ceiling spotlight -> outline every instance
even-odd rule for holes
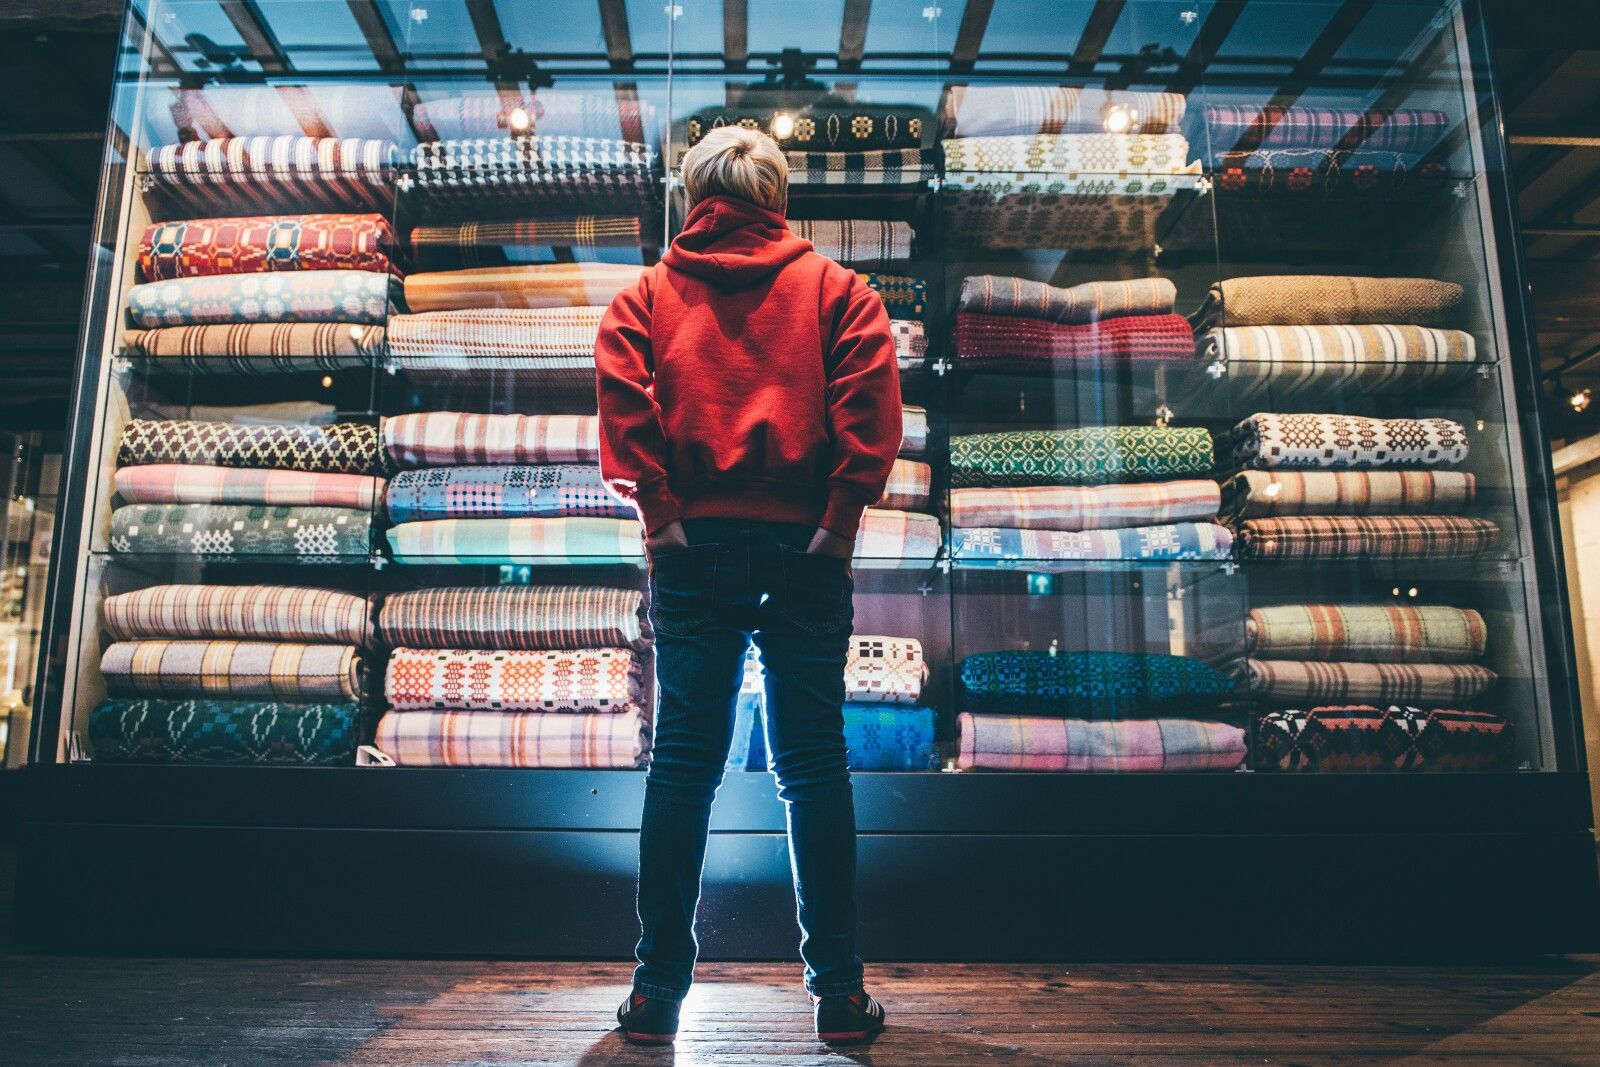
[[[781,141],[791,137],[795,130],[795,120],[793,116],[784,112],[774,114],[771,124],[771,133],[774,138]]]
[[[321,380],[321,386],[326,389],[333,387],[333,377],[330,375],[324,375]]]
[[[1420,592],[1417,587],[1413,586],[1408,589],[1408,596],[1411,598],[1416,598]]]
[[[511,111],[507,118],[508,127],[513,134],[522,134],[527,133],[531,126],[531,118],[527,110],[519,106]]]
[[[1576,412],[1583,412],[1589,407],[1593,398],[1593,391],[1590,387],[1575,391],[1567,398],[1570,406]]]
[[[1138,122],[1138,116],[1137,112],[1126,106],[1118,104],[1109,104],[1102,110],[1102,121],[1104,128],[1108,133],[1119,134],[1130,132]]]

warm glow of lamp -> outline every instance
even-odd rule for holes
[[[1593,390],[1588,388],[1575,391],[1568,397],[1568,403],[1575,412],[1583,412],[1590,406],[1593,396]]]
[[[322,387],[326,389],[333,387],[333,377],[330,375],[324,375],[321,380]]]
[[[513,134],[524,134],[531,128],[531,118],[527,110],[521,107],[517,107],[510,112],[507,119],[508,127]]]
[[[795,129],[795,120],[793,116],[784,112],[780,112],[774,115],[771,125],[771,135],[778,140],[783,140],[793,136]]]
[[[1102,123],[1107,132],[1113,134],[1121,134],[1130,132],[1138,122],[1138,113],[1127,106],[1118,104],[1112,104],[1106,106],[1102,113]]]

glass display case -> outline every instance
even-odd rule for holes
[[[388,834],[434,871],[386,905],[288,934],[264,919],[230,925],[221,943],[372,945],[403,906],[452,887],[452,861],[506,877],[481,911],[402,938],[407,947],[478,951],[531,877],[544,921],[516,921],[509,951],[626,952],[632,844],[654,696],[640,524],[599,481],[593,345],[606,304],[656,263],[688,212],[678,168],[685,149],[725,124],[765,130],[789,153],[791,227],[882,295],[895,339],[907,433],[887,491],[862,522],[845,726],[861,815],[864,936],[875,953],[909,957],[1270,947],[1272,935],[1198,935],[1152,886],[1199,864],[1204,906],[1246,917],[1268,888],[1314,900],[1359,876],[1382,888],[1324,940],[1356,949],[1403,925],[1379,901],[1522,870],[1570,908],[1591,907],[1595,887],[1565,612],[1521,272],[1481,24],[1473,3],[1197,0],[889,2],[391,2],[155,0],[130,7],[111,126],[32,771],[54,803],[27,835],[35,872],[78,871],[54,911],[116,893],[150,903],[200,860],[256,866],[261,857],[374,886],[404,871],[392,852],[365,867],[348,857]],[[751,655],[706,878],[712,953],[784,952],[782,820],[766,772],[761,666]],[[1168,916],[1142,932],[1039,929],[1027,917],[1062,905]],[[71,938],[126,943],[172,928],[74,922]],[[1485,938],[1550,944],[1559,905]],[[979,893],[1002,907],[930,940],[948,908]],[[1399,936],[1448,939],[1459,897]]]

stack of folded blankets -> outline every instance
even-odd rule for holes
[[[281,135],[277,136],[232,136],[160,145],[149,152],[143,183],[152,217],[163,218],[226,214],[242,210],[387,212],[393,209],[398,153],[394,141],[374,138],[346,138]]]
[[[865,270],[860,268],[887,266],[911,258],[912,229],[906,221],[850,220],[790,220],[789,227],[794,234],[811,242],[818,253],[855,268],[863,282],[880,294],[890,317],[898,364],[902,371],[920,369],[924,364],[927,351],[925,325],[927,296],[925,280],[914,276]]]
[[[440,411],[387,417],[382,424],[383,447],[396,470],[387,495],[390,546],[396,562],[407,564],[604,563],[639,560],[643,553],[642,529],[632,509],[611,496],[600,478],[598,417],[593,415],[498,415]]]
[[[926,460],[928,437],[928,417],[925,408],[906,405],[902,409],[903,434],[900,453],[893,465],[882,497],[864,512],[855,551],[857,565],[870,569],[923,566],[935,559],[942,544],[942,531],[938,518],[932,514],[932,467]]]
[[[1471,558],[1494,548],[1500,532],[1493,521],[1463,515],[1474,503],[1476,483],[1473,473],[1450,469],[1466,461],[1469,447],[1466,428],[1448,419],[1384,419],[1336,414],[1258,414],[1243,420],[1228,437],[1224,466],[1239,471],[1223,485],[1223,515],[1233,528],[1243,557],[1323,560],[1350,559]]]
[[[1200,162],[1190,162],[1188,141],[1177,131],[1186,104],[1180,94],[1127,92],[1074,87],[982,86],[952,87],[943,108],[945,221],[953,236],[987,247],[1049,247],[1083,250],[1150,248],[1155,244],[1157,220],[1179,190],[1194,187],[1201,175]]]
[[[100,670],[109,697],[90,713],[88,731],[95,758],[101,761],[215,763],[334,764],[351,763],[359,738],[366,674],[363,652],[373,646],[372,607],[365,597],[330,589],[278,586],[157,585],[105,599],[104,629],[113,642],[103,653]]]
[[[934,710],[919,703],[929,673],[920,642],[912,638],[852,635],[845,668],[844,732],[850,768],[865,771],[922,771],[937,765]],[[767,750],[762,730],[765,715],[764,672],[753,647],[746,659],[741,694],[741,713],[748,708],[749,734],[735,738],[735,748],[748,754],[740,765],[759,770],[767,766]]]
[[[1053,649],[1001,651],[972,654],[960,662],[961,710],[957,720],[959,768],[1042,772],[1233,770],[1243,761],[1246,752],[1244,730],[1214,717],[1217,710],[1233,693],[1232,679],[1200,660],[1183,656],[1092,651],[1062,652]]]
[[[636,768],[646,761],[649,749],[652,674],[640,592],[630,589],[582,586],[527,587],[522,586],[433,588],[390,595],[381,609],[379,628],[391,651],[385,683],[388,710],[378,722],[374,746],[401,765],[543,768]]]
[[[862,187],[865,193],[893,187],[921,187],[937,175],[937,149],[925,147],[933,136],[932,115],[925,107],[855,104],[841,100],[785,101],[781,92],[772,99],[759,101],[750,94],[740,103],[699,112],[684,123],[684,145],[692,146],[717,127],[738,126],[767,132],[786,151],[791,189],[803,193],[810,188]]]
[[[1212,171],[1220,191],[1283,194],[1300,197],[1346,194],[1378,196],[1443,187],[1447,172],[1443,163],[1428,156],[1445,137],[1451,121],[1444,111],[1415,109],[1363,109],[1306,105],[1218,105],[1204,108],[1205,142],[1210,146]]]
[[[1429,279],[1344,276],[1286,275],[1232,278],[1216,284],[1192,319],[1199,334],[1198,349],[1201,359],[1221,363],[1239,396],[1295,397],[1309,393],[1325,398],[1334,389],[1382,395],[1421,386],[1439,388],[1454,386],[1470,379],[1478,369],[1474,336],[1448,326],[1459,313],[1464,294],[1461,285]]]
[[[1095,281],[1067,288],[1010,276],[980,275],[963,279],[952,339],[952,357],[956,365],[965,369],[1042,373],[1128,364],[1176,363],[1192,359],[1195,339],[1188,320],[1173,311],[1177,288],[1167,279],[1153,277],[1122,281]]]
[[[1258,770],[1317,771],[1494,770],[1509,765],[1514,739],[1512,724],[1497,715],[1469,708],[1496,681],[1496,674],[1477,663],[1486,650],[1487,626],[1478,611],[1454,607],[1383,604],[1290,604],[1251,609],[1247,620],[1244,677],[1254,698],[1272,709],[1257,720],[1251,758]]]
[[[1166,561],[1228,558],[1233,537],[1215,522],[1220,501],[1217,484],[1208,477],[1213,467],[1212,438],[1203,427],[1121,426],[1017,431],[953,436],[950,445],[952,556],[956,566],[1034,567],[1049,561],[1104,560]]]
[[[647,241],[643,220],[637,217],[593,214],[419,225],[413,227],[408,238],[414,268],[428,271],[465,268],[498,267],[552,259],[556,248],[572,250],[575,257],[592,249],[638,249]]]

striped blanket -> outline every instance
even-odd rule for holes
[[[566,415],[476,414],[440,411],[400,415],[384,419],[381,426],[382,445],[392,463],[400,468],[467,465],[599,464],[599,429],[597,415]]]
[[[149,225],[138,242],[137,260],[142,280],[151,281],[212,275],[260,273],[282,271],[357,270],[385,273],[400,273],[393,259],[394,233],[386,218],[377,214],[306,214],[195,219],[156,223]]]
[[[478,711],[411,711],[386,713],[378,722],[374,745],[401,766],[630,769],[642,766],[649,754],[648,730],[637,714],[590,714]]]
[[[639,659],[628,649],[538,650],[468,650],[399,648],[392,650],[385,680],[385,698],[393,710],[462,710],[560,712],[577,714],[639,712],[647,688]]]
[[[559,263],[502,266],[410,274],[405,280],[405,304],[412,313],[499,308],[536,309],[579,307],[607,307],[616,295],[637,282],[644,268],[637,265],[598,263]]]
[[[951,554],[956,566],[1030,569],[1047,562],[1133,560],[1154,562],[1228,559],[1234,538],[1227,528],[1210,523],[1185,523],[1076,532],[986,527],[953,528]]]
[[[1450,513],[1466,510],[1475,502],[1476,476],[1467,472],[1434,470],[1328,471],[1243,471],[1223,484],[1221,513],[1234,517],[1253,518],[1286,515],[1364,515],[1394,513]]]
[[[1115,426],[1059,430],[1030,430],[952,436],[949,444],[952,487],[1058,485],[1137,481],[1210,474],[1213,463],[1213,447],[1210,432],[1200,427]]]
[[[902,407],[902,428],[903,436],[900,452],[901,456],[921,456],[926,452],[929,427],[927,411],[922,407],[906,405]]]
[[[372,602],[366,597],[331,589],[260,585],[166,584],[108,596],[102,604],[103,628],[112,639],[120,641],[147,638],[200,638],[293,641],[329,641],[367,647],[373,644]]]
[[[1219,150],[1249,150],[1264,146],[1312,148],[1340,147],[1395,151],[1418,154],[1428,151],[1445,135],[1451,121],[1444,111],[1413,109],[1360,109],[1302,105],[1284,106],[1270,103],[1261,105],[1207,105],[1203,112],[1209,143]]]
[[[210,699],[175,700],[142,698],[105,700],[89,714],[88,733],[94,759],[99,762],[328,765],[351,764],[359,738],[361,707],[355,703],[296,704],[272,702]]]
[[[897,220],[848,219],[844,220],[788,220],[789,229],[797,236],[811,242],[818,253],[843,264],[858,265],[873,265],[894,263],[910,259],[914,233],[909,223]]]
[[[365,663],[353,645],[262,641],[146,639],[113,643],[102,655],[100,669],[108,693],[114,696],[206,697],[273,700],[290,702],[359,701],[365,691]]]
[[[932,468],[928,464],[906,459],[896,459],[890,473],[884,493],[877,502],[877,507],[913,511],[925,511],[929,506],[932,476]]]
[[[435,270],[502,266],[531,260],[540,248],[638,248],[646,237],[641,218],[600,214],[545,218],[521,218],[503,221],[473,221],[456,224],[420,225],[413,228],[409,237],[413,262],[416,269]]]
[[[614,518],[634,518],[634,509],[608,493],[597,467],[589,465],[551,465],[547,466],[479,466],[439,467],[402,471],[388,484],[387,513],[393,524],[430,519],[485,517],[538,517],[591,516]]]
[[[1084,719],[1123,718],[1167,712],[1179,713],[1208,709],[1232,695],[1236,686],[1231,678],[1198,659],[1184,656],[1093,651],[1066,652],[1029,650],[1006,650],[968,655],[958,665],[964,711],[1001,714],[1067,715]]]
[[[131,287],[128,294],[128,315],[131,326],[147,328],[250,322],[327,322],[383,325],[395,294],[389,274],[340,269],[320,271],[217,275],[148,282]]]
[[[1023,278],[994,275],[974,275],[963,278],[958,304],[962,311],[988,316],[1009,316],[1041,319],[1060,324],[1084,324],[1125,316],[1159,316],[1172,312],[1176,297],[1176,287],[1169,279],[1155,277],[1115,281],[1093,281],[1065,288]]]
[[[115,490],[123,502],[141,504],[172,503],[204,503],[286,505],[314,505],[371,510],[384,498],[385,479],[368,475],[306,472],[290,470],[250,469],[180,464],[152,464],[118,468],[114,475]]]
[[[1414,663],[1323,661],[1276,659],[1251,659],[1246,662],[1247,680],[1252,697],[1280,706],[1351,703],[1364,704],[1415,703],[1437,706],[1464,705],[1479,697],[1496,679],[1495,673],[1480,665],[1461,663]]]
[[[1256,659],[1331,660],[1407,663],[1454,663],[1478,659],[1486,652],[1487,627],[1483,616],[1476,610],[1445,606],[1413,606],[1397,604],[1291,604],[1251,609],[1246,620],[1246,650]]]
[[[1286,396],[1305,390],[1356,388],[1375,393],[1428,385],[1451,385],[1467,380],[1477,369],[1474,337],[1464,332],[1415,326],[1374,324],[1370,325],[1254,326],[1215,328],[1201,336],[1198,347],[1201,359],[1224,362],[1230,383]]]
[[[1107,721],[1032,718],[997,715],[979,715],[963,712],[957,718],[959,742],[958,767],[964,770],[999,770],[1044,772],[1227,771],[1237,768],[1247,754],[1243,729],[1226,723],[1175,719],[1150,719]]]
[[[396,563],[432,565],[456,563],[483,565],[516,563],[584,565],[639,561],[643,555],[643,529],[636,519],[565,517],[557,518],[485,518],[428,520],[402,523],[388,530],[388,539]]]
[[[1177,314],[1129,315],[1083,324],[1066,324],[1026,317],[957,312],[951,343],[956,362],[976,369],[997,368],[1050,370],[1053,366],[1105,362],[1173,362],[1193,360],[1195,341],[1187,319]]]
[[[507,649],[525,650],[642,647],[648,642],[642,597],[638,590],[587,586],[445,586],[395,593],[384,598],[378,620],[384,642],[393,647]]]
[[[391,316],[387,328],[388,354],[400,365],[452,358],[473,366],[488,357],[515,358],[567,357],[586,360],[592,368],[595,344],[605,306],[587,307],[504,308],[496,307]]]
[[[234,323],[125,330],[123,337],[124,352],[129,356],[159,362],[163,368],[179,372],[238,374],[275,374],[368,367],[386,351],[384,326],[296,322],[292,323]]]
[[[889,569],[909,565],[920,565],[934,561],[943,543],[943,533],[939,521],[933,516],[892,509],[869,507],[864,511],[854,550],[854,564],[865,569]]]
[[[149,152],[144,180],[157,217],[201,217],[232,214],[238,211],[365,211],[386,214],[393,210],[398,150],[393,142],[384,140],[281,135],[225,137],[161,145]]]
[[[1221,500],[1218,485],[1214,481],[1193,479],[1156,483],[1132,483],[1096,486],[1045,486],[1002,488],[954,488],[949,495],[951,527],[1004,528],[1024,530],[1080,531],[1118,529],[1214,519]]]
[[[1469,558],[1492,550],[1501,538],[1498,526],[1489,520],[1443,515],[1397,515],[1389,516],[1292,516],[1243,520],[1234,526],[1242,556],[1253,558],[1322,559]]]

